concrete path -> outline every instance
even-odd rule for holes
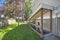
[[[60,37],[58,37],[56,36],[51,33],[49,34],[48,34],[44,36],[44,40],[60,40]]]

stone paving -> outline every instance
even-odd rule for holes
[[[60,40],[60,37],[58,37],[56,36],[51,33],[49,34],[48,34],[44,36],[44,40]]]

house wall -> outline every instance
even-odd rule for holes
[[[57,7],[58,4],[59,6],[60,4],[60,0],[35,0],[35,1],[32,7],[32,13],[35,12],[35,11],[39,6],[41,3],[50,5],[51,6]],[[43,29],[49,31],[50,31],[50,12],[48,12],[43,15],[44,19],[43,17],[44,20],[43,21]],[[56,29],[57,31],[56,26],[56,16],[55,11],[53,11],[53,15],[51,16],[53,16],[52,23],[52,33],[55,35],[57,35],[57,33]],[[60,38],[60,14],[58,16],[58,35]],[[35,24],[39,26],[40,29],[40,25],[38,25],[38,22],[41,24],[40,18],[41,19],[40,17],[36,19],[36,23]],[[60,8],[58,5],[59,8],[58,8],[55,10],[59,9],[58,11],[60,12]]]
[[[43,19],[43,29],[49,31],[50,31],[50,12],[49,12],[43,15],[43,17],[44,21]],[[57,35],[56,26],[56,15],[53,10],[53,13],[52,18],[53,16],[52,23],[52,33],[55,35]],[[58,14],[58,35],[60,38],[60,14]],[[40,28],[42,26],[38,25],[38,22],[41,24],[41,22],[40,17],[36,19],[36,25],[40,26],[38,27]]]
[[[58,19],[58,36],[60,36],[60,16]]]
[[[46,4],[53,6],[56,6],[60,4],[60,0],[35,0],[35,1],[32,7],[32,13],[38,8],[41,3]]]

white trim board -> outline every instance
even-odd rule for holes
[[[43,17],[43,19],[50,19],[49,15],[48,17]],[[56,16],[51,17],[54,18],[56,18]],[[40,17],[36,19],[42,19]],[[58,17],[60,17],[59,15]]]

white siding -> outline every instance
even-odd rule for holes
[[[35,0],[35,1],[32,7],[32,12],[34,12],[41,3],[50,5],[51,6],[56,6],[60,4],[60,0]]]

